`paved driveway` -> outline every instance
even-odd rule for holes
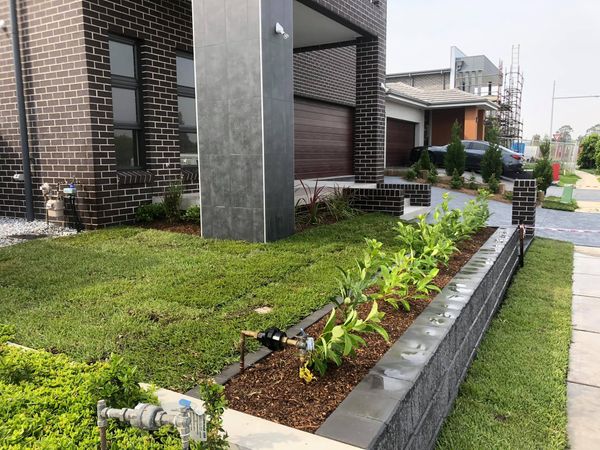
[[[572,242],[577,245],[600,247],[600,214],[572,212],[561,211],[537,208],[536,215],[536,225],[542,227],[578,229],[585,230],[599,230],[595,233],[560,232],[547,230],[536,230],[536,236]],[[511,204],[494,201],[490,201],[490,210],[492,214],[489,222],[491,226],[511,226],[512,208]],[[445,192],[449,192],[452,198],[450,208],[463,208],[466,203],[475,197],[463,193],[432,187],[432,206],[434,207],[442,202],[442,196]],[[406,181],[398,177],[386,177],[386,183],[397,183]]]

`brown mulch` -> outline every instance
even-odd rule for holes
[[[379,309],[386,313],[381,325],[388,331],[390,338],[388,343],[378,335],[363,336],[368,346],[358,349],[355,357],[345,359],[343,364],[338,369],[334,366],[323,376],[307,385],[298,376],[299,362],[296,350],[291,348],[270,355],[231,380],[225,386],[225,394],[231,408],[282,424],[309,432],[315,432],[319,427],[411,324],[435,296],[437,292],[432,292],[427,299],[411,300],[411,311],[396,310],[385,302],[379,301]],[[459,250],[451,259],[448,266],[441,269],[433,283],[442,289],[481,246],[494,232],[495,228],[487,227],[471,238],[458,244]],[[327,316],[306,330],[309,335],[318,336],[326,321]],[[369,305],[362,305],[358,312],[364,317],[368,312]]]
[[[445,182],[437,182],[434,186],[470,195],[477,196],[478,192],[479,191],[471,189],[464,187],[459,189],[455,189],[451,188],[450,184]],[[512,204],[512,201],[507,199],[503,194],[491,194],[490,199],[496,201],[508,204]]]
[[[157,221],[147,224],[139,224],[140,227],[150,229],[157,229],[157,230],[174,232],[199,236],[201,235],[201,229],[200,224],[188,222],[180,222],[170,223],[166,221]]]

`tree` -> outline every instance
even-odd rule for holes
[[[558,136],[559,134],[557,141],[562,142],[567,142],[572,140],[572,138],[573,128],[569,125],[562,125],[557,131]]]
[[[450,144],[448,145],[445,157],[445,168],[447,176],[452,176],[456,170],[460,177],[464,173],[466,160],[466,154],[464,146],[461,141],[461,128],[457,120],[455,121],[452,127]]]
[[[600,134],[595,133],[587,136],[581,141],[580,146],[579,153],[577,159],[577,163],[579,168],[586,169],[594,168],[596,165],[595,159],[596,151],[599,145],[600,139]]]
[[[553,176],[551,162],[549,158],[550,152],[550,140],[544,140],[540,145],[540,150],[542,157],[536,163],[534,167],[533,173],[538,185],[538,189],[546,193],[548,187],[552,184]]]
[[[486,140],[490,143],[484,154],[481,163],[481,171],[482,177],[485,183],[489,183],[492,177],[499,179],[499,178],[503,171],[502,154],[498,144],[498,138],[499,132],[497,128],[494,127],[487,130],[486,135]]]

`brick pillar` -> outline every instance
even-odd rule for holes
[[[536,205],[537,195],[537,184],[535,179],[517,179],[514,183],[513,195],[512,218],[512,224],[517,225],[523,223],[524,225],[535,226]],[[526,232],[527,236],[533,237],[534,233],[534,229],[527,229]]]
[[[385,81],[385,36],[358,40],[356,48],[356,103],[354,123],[354,171],[356,182],[361,183],[383,183],[384,177],[385,110],[385,92],[382,86]]]

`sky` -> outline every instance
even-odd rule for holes
[[[556,80],[556,96],[600,95],[600,0],[498,0],[494,1],[452,0],[388,0],[387,73],[446,68],[450,67],[450,48],[454,45],[470,56],[484,54],[497,65],[502,59],[506,68],[510,65],[512,44],[520,44],[520,64],[524,79],[522,107],[525,140],[535,134],[546,135],[550,130],[550,123],[553,81]],[[600,122],[600,98],[570,100],[556,100],[554,111],[554,131],[566,123],[574,128],[574,137],[584,134],[587,129]]]

